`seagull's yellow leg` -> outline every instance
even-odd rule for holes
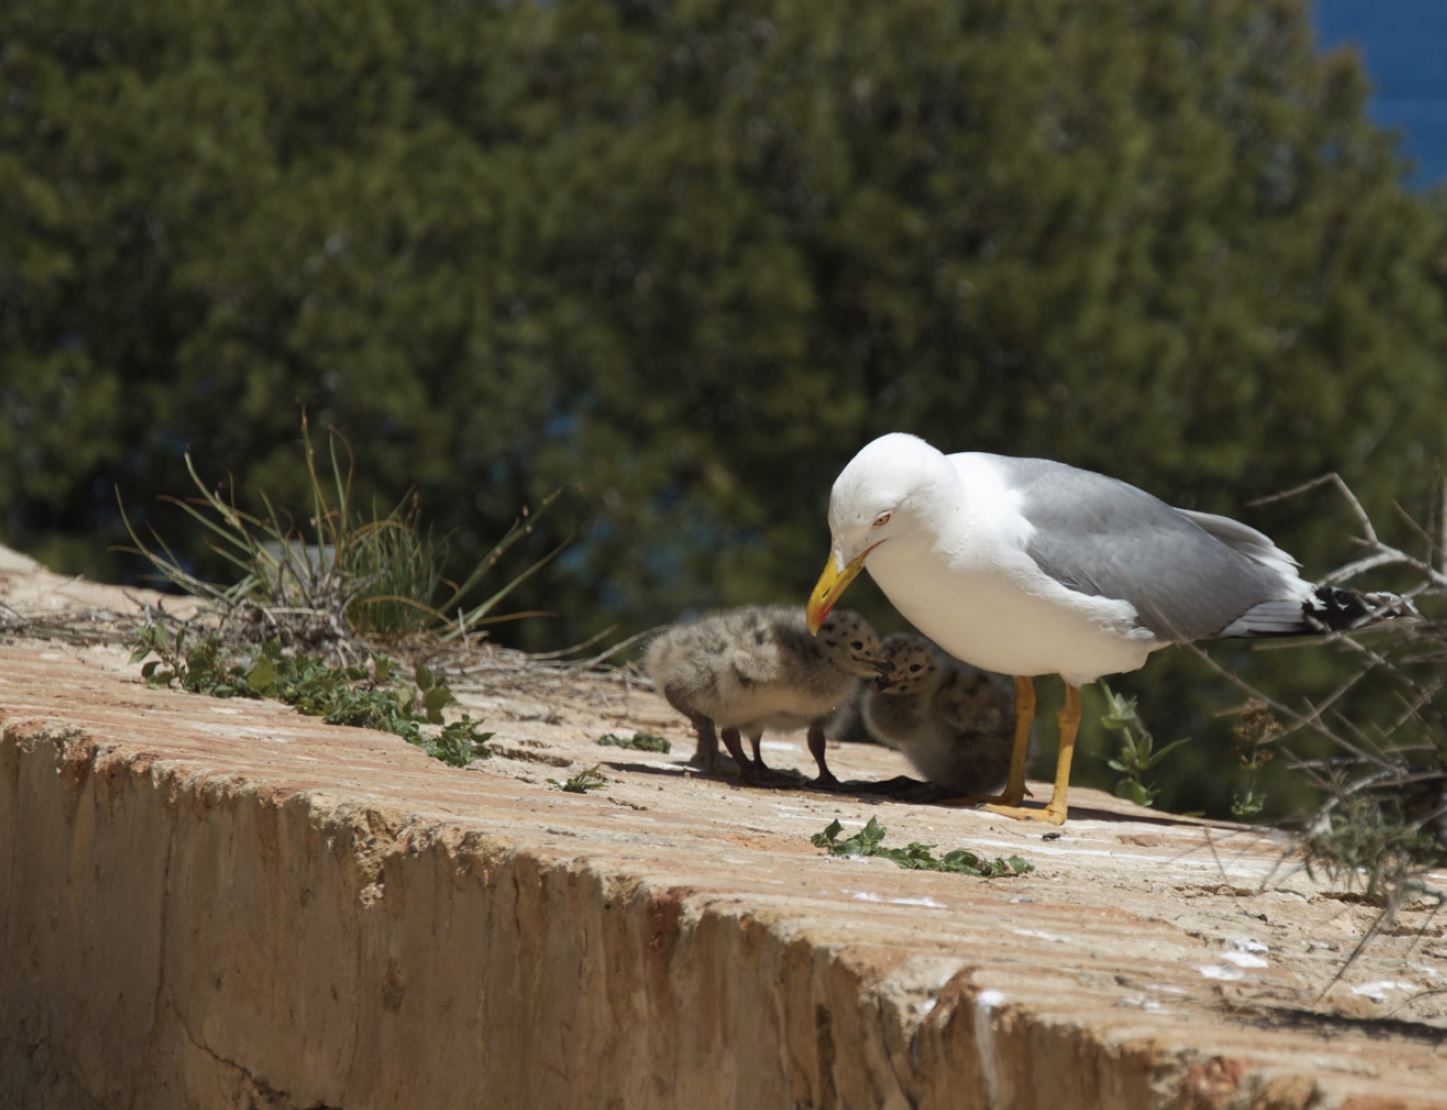
[[[1025,795],[1025,769],[1029,740],[1035,714],[1036,698],[1032,679],[1024,676],[1014,676],[1016,722],[1011,764],[1005,792],[989,801],[1004,805],[1019,806]]]
[[[1067,682],[1065,702],[1058,715],[1059,741],[1056,776],[1050,801],[1043,810],[1028,808],[1015,804],[990,805],[986,807],[994,812],[1014,818],[1046,821],[1056,825],[1062,825],[1066,819],[1069,779],[1075,741],[1081,718],[1081,702],[1079,688]],[[1018,734],[1016,758],[1023,761],[1023,755],[1018,748]],[[1012,784],[1015,767],[1012,761]]]

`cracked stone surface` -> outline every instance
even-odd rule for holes
[[[687,728],[650,690],[616,677],[528,673],[509,656],[453,681],[466,707],[496,732],[493,757],[456,771],[389,735],[322,724],[275,702],[225,701],[146,687],[120,647],[53,637],[56,613],[132,606],[120,592],[0,559],[0,1106],[35,1107],[796,1107],[1402,1107],[1447,1105],[1447,945],[1441,916],[1415,904],[1343,974],[1340,969],[1377,910],[1302,873],[1268,832],[1167,817],[1082,789],[1061,836],[985,813],[783,788],[753,789],[690,769]],[[917,841],[1031,860],[1034,873],[1001,881],[902,870],[885,860],[828,859],[808,839],[834,818],[855,829],[872,815],[888,828],[888,844]],[[829,757],[841,778],[888,778],[907,769],[893,752],[846,744]],[[602,732],[656,731],[674,742],[668,755],[597,747]],[[807,772],[812,764],[800,738],[765,746],[771,765]],[[593,794],[569,795],[552,783],[597,763],[608,783]]]

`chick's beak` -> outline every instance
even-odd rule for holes
[[[846,565],[837,549],[831,555],[809,599],[806,611],[806,620],[810,632],[815,635],[839,598],[862,570],[867,551]]]

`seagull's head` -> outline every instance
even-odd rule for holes
[[[831,555],[808,601],[807,618],[810,630],[816,633],[835,603],[862,569],[869,554],[884,544],[916,531],[922,522],[922,511],[926,493],[937,486],[943,475],[952,473],[943,454],[918,437],[902,433],[891,433],[875,439],[858,452],[836,479],[831,494],[828,516],[832,542]]]

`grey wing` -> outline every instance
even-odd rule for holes
[[[781,680],[787,668],[789,645],[785,642],[798,624],[798,635],[808,636],[801,617],[782,607],[764,606],[745,606],[723,612],[719,620],[727,642],[720,661],[726,660],[736,676],[747,685]]]
[[[1274,566],[1249,547],[1274,546],[1260,532],[1205,513],[1194,519],[1142,490],[1118,480],[1051,461],[993,456],[1012,486],[1023,494],[1021,510],[1034,529],[1026,550],[1043,572],[1070,588],[1091,595],[1126,600],[1136,608],[1138,621],[1160,639],[1181,642],[1213,637],[1258,603],[1290,597],[1293,574],[1288,561]],[[1227,523],[1237,526],[1234,544],[1221,537]]]
[[[1180,509],[1175,509],[1206,531],[1232,548],[1262,564],[1294,575],[1300,563],[1289,554],[1278,547],[1272,539],[1259,531],[1233,519],[1209,513]]]

